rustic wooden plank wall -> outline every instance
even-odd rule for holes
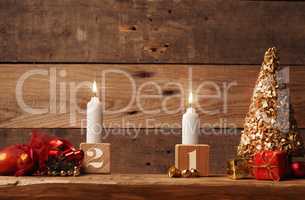
[[[0,60],[7,62],[86,62],[139,63],[163,62],[170,63],[205,63],[228,64],[260,64],[261,56],[268,47],[276,44],[282,51],[282,64],[304,64],[305,60],[304,44],[305,4],[299,1],[254,1],[220,0],[215,1],[203,0],[164,0],[160,1],[126,0],[109,0],[101,1],[93,0],[89,1],[73,0],[64,1],[58,0],[47,1],[31,0],[19,1],[1,0],[0,5],[1,20],[0,27],[0,33],[3,40],[0,45]]]
[[[205,0],[154,0],[150,1],[136,0],[120,0],[90,1],[70,0],[66,1],[56,0],[50,1],[28,0],[20,1],[0,0],[0,147],[18,142],[27,142],[31,128],[41,128],[50,134],[56,134],[69,139],[78,145],[82,138],[81,120],[85,116],[77,112],[75,120],[72,124],[70,120],[71,106],[61,110],[61,105],[70,105],[70,84],[65,91],[60,89],[62,83],[100,80],[102,71],[109,69],[125,71],[134,79],[137,87],[144,83],[155,81],[161,86],[160,99],[156,100],[150,99],[142,104],[148,107],[160,108],[160,100],[167,98],[173,98],[169,103],[169,108],[174,109],[179,105],[179,99],[174,95],[187,97],[173,86],[166,85],[170,80],[180,84],[184,90],[188,88],[188,67],[193,67],[193,83],[195,88],[203,81],[212,81],[219,85],[236,81],[237,85],[230,88],[228,98],[228,109],[226,113],[221,112],[213,115],[201,114],[202,121],[215,125],[217,131],[213,134],[202,134],[201,141],[212,145],[211,160],[211,173],[225,173],[225,160],[234,156],[235,148],[238,143],[240,129],[249,104],[252,90],[265,49],[276,45],[280,50],[281,63],[286,66],[290,66],[290,85],[291,99],[299,126],[305,128],[304,112],[305,64],[305,3],[301,1],[269,1]],[[113,143],[113,171],[124,173],[163,173],[169,165],[173,163],[173,146],[181,140],[179,127],[174,126],[181,120],[181,112],[168,115],[163,112],[153,115],[144,113],[134,104],[129,109],[117,114],[105,116],[105,124],[111,134],[105,140]],[[25,112],[17,104],[15,92],[17,81],[25,72],[36,69],[52,73],[54,68],[58,74],[56,85],[56,99],[50,97],[48,91],[50,82],[47,76],[36,75],[27,80],[23,89],[25,103],[36,108],[43,108],[48,105],[50,98],[52,103],[57,102],[55,112],[53,107],[44,114],[32,115]],[[128,100],[130,89],[128,79],[113,75],[108,81],[109,86],[102,86],[108,92],[105,98],[106,108],[110,110],[122,107]],[[76,105],[83,109],[91,95],[87,87],[83,87],[78,92]],[[198,102],[207,109],[222,109],[223,101],[210,99]],[[214,94],[213,88],[206,88],[200,92],[207,94]],[[126,123],[122,123],[122,119],[136,125],[139,129],[133,129]],[[156,94],[155,88],[149,88],[143,92],[149,94]],[[146,119],[155,119],[153,124],[145,124]],[[219,124],[219,119],[223,119],[227,122]],[[170,123],[164,128],[160,123]],[[66,98],[61,102],[62,97]]]
[[[192,76],[192,91],[198,95],[198,101],[193,104],[198,110],[202,109],[200,115],[203,128],[211,124],[219,128],[226,128],[231,127],[242,128],[245,115],[248,111],[249,103],[259,70],[259,66],[251,65],[173,65],[163,64],[155,65],[139,64],[135,65],[103,64],[2,64],[0,70],[0,87],[2,99],[0,103],[0,127],[5,128],[80,128],[85,118],[85,113],[86,105],[92,95],[91,86],[93,79],[97,80],[102,100],[105,104],[105,111],[104,120],[106,128],[130,128],[134,127],[143,128],[162,128],[165,123],[167,128],[179,128],[181,119],[186,106],[190,77],[189,72]],[[301,66],[290,66],[290,76],[291,98],[295,111],[295,115],[300,127],[305,128],[304,112],[305,108],[303,92],[305,88],[305,68]],[[27,105],[34,109],[47,109],[41,114],[32,114],[25,110],[20,99]],[[24,80],[24,84],[19,89],[19,83],[22,83],[22,77],[29,72],[33,74]],[[117,71],[105,72],[113,69]],[[221,123],[221,119],[227,121]],[[146,97],[137,98],[141,95]]]

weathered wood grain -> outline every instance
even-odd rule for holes
[[[303,199],[302,195],[305,191],[304,180],[292,180],[275,183],[270,181],[240,180],[231,180],[225,177],[214,177],[186,179],[177,179],[169,178],[164,175],[148,175],[144,174],[136,175],[119,175],[98,175],[78,177],[75,178],[71,177],[46,178],[36,177],[0,177],[1,186],[0,189],[0,199],[20,199],[24,200],[31,199],[70,199],[72,200],[85,199],[93,200],[98,199],[163,199],[211,199],[227,199],[231,200],[262,199],[270,200],[289,199]]]
[[[130,63],[149,63],[153,62],[172,63],[206,63],[229,64],[260,64],[262,55],[267,47],[276,46],[281,50],[281,62],[287,64],[305,64],[305,32],[305,4],[300,1],[229,1],[225,0],[213,1],[187,0],[164,0],[158,1],[126,0],[122,1],[110,0],[105,1],[55,0],[50,1],[30,0],[21,1],[1,0],[0,5],[0,62],[75,62]]]
[[[289,85],[290,85],[289,89],[291,98],[290,98],[294,115],[298,122],[301,128],[303,123],[298,119],[304,118],[304,115],[305,111],[299,112],[299,111],[303,110],[302,107],[305,106],[305,97],[304,92],[299,91],[299,89],[303,88],[303,85],[305,85],[305,72],[304,67],[300,67],[302,68],[296,68],[290,71]]]
[[[226,65],[215,67],[211,65],[129,65],[95,64],[37,64],[1,64],[0,69],[0,89],[1,93],[0,104],[0,127],[5,128],[76,128],[85,127],[85,113],[86,105],[92,95],[90,87],[92,81],[97,80],[101,98],[105,106],[104,121],[104,126],[110,128],[131,128],[135,127],[146,128],[176,128],[181,126],[181,120],[187,101],[190,84],[198,100],[193,105],[203,110],[198,110],[201,120],[201,127],[226,127],[241,128],[250,103],[252,93],[260,66]],[[296,118],[300,127],[305,127],[305,119],[303,114],[305,110],[305,97],[302,93],[305,89],[305,67],[297,66],[290,68],[291,96]],[[38,74],[30,76],[21,86],[22,96],[17,98],[18,86],[23,75],[38,71],[46,74]],[[41,113],[34,113],[25,109],[18,100],[23,100],[30,108],[43,109]],[[189,67],[192,67],[192,81],[190,80]],[[102,75],[108,70],[114,70],[110,73]]]
[[[203,186],[223,186],[223,187],[235,185],[236,186],[245,186],[254,184],[258,187],[264,187],[281,188],[283,189],[287,187],[304,187],[305,180],[303,179],[286,180],[278,182],[257,180],[253,179],[233,180],[227,177],[223,176],[197,177],[199,178],[170,178],[165,174],[109,174],[103,175],[99,174],[89,174],[76,177],[44,177],[26,176],[22,177],[4,176],[0,176],[0,186],[8,187],[12,186],[16,188],[16,187],[36,185],[43,184],[75,184],[108,185],[133,186],[149,186],[153,185],[168,186],[188,186],[192,185]]]

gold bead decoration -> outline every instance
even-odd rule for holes
[[[181,173],[182,177],[185,178],[190,178],[192,175],[191,171],[188,169],[184,169],[186,170],[182,170]]]
[[[191,177],[195,177],[193,178],[198,177],[199,177],[199,171],[196,169],[192,169],[194,168],[190,169],[191,175]]]
[[[68,174],[63,170],[61,170],[60,175],[61,176],[66,176]]]
[[[168,170],[168,176],[171,178],[181,177],[181,170],[177,169],[175,166],[171,166]]]

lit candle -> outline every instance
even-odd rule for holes
[[[186,112],[183,114],[182,123],[182,144],[198,144],[199,140],[200,126],[200,122],[198,114],[197,114],[195,109],[192,106],[193,101],[193,97],[192,93],[190,93],[189,98],[189,107],[188,107]]]
[[[96,97],[97,91],[97,86],[95,81],[94,80],[92,87],[92,91],[94,95],[88,103],[87,106],[87,137],[86,142],[89,143],[101,143],[102,139],[102,105],[97,96]]]

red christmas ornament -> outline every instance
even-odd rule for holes
[[[63,176],[70,175],[68,176],[74,175],[75,176],[79,175],[81,165],[84,154],[82,150],[78,150],[68,141],[55,136],[51,136],[41,133],[36,130],[34,130],[30,141],[28,145],[22,145],[18,144],[9,146],[0,150],[0,175],[14,175],[18,176],[29,175],[51,175],[55,176],[59,175]]]
[[[305,177],[305,164],[304,162],[296,161],[297,162],[292,162],[291,165],[291,170],[294,177],[299,178]]]
[[[71,172],[74,174],[79,174],[74,172],[74,168],[80,169],[81,163],[83,156],[83,151],[77,149],[68,141],[64,139],[54,136],[50,136],[39,132],[38,130],[33,131],[31,140],[30,144],[35,152],[37,153],[39,161],[39,167],[35,174],[42,175],[50,174],[53,175],[60,175],[61,173],[62,171],[67,172]]]
[[[51,140],[50,139],[49,144],[50,148],[59,148],[64,145],[64,142],[61,140],[56,138]]]
[[[29,175],[34,170],[35,166],[35,161],[33,152],[31,147],[27,145],[12,145],[5,148],[0,151],[0,175],[14,175],[18,176]]]

